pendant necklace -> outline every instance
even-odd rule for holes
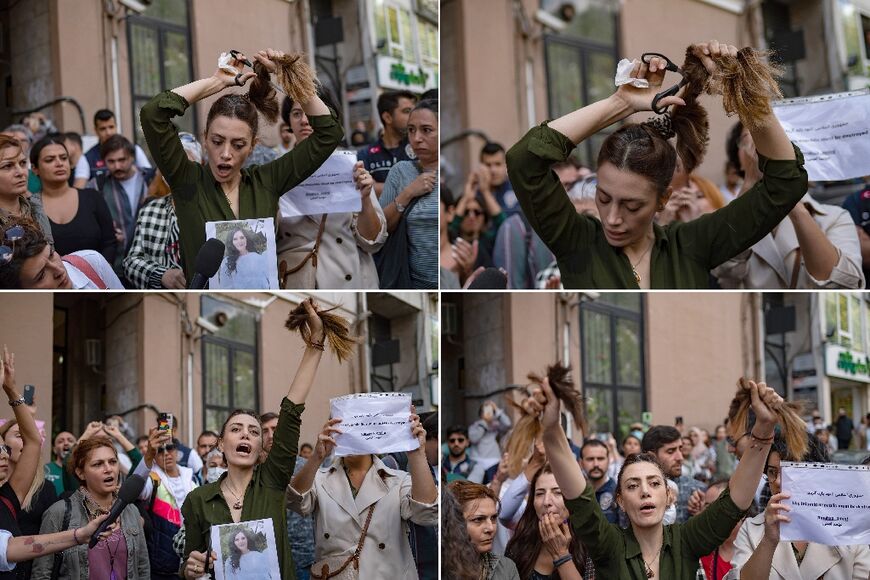
[[[648,246],[646,250],[645,250],[634,264],[630,263],[632,270],[632,272],[638,285],[640,284],[641,280],[641,276],[637,272],[636,268],[646,255],[651,249],[654,243],[654,239]]]
[[[233,509],[238,510],[242,510],[242,500],[240,496],[230,487],[228,483],[226,483],[226,489],[236,498],[236,502],[232,506]]]
[[[642,561],[644,561],[646,577],[649,578],[654,578],[655,574],[652,569],[652,566],[660,556],[661,550],[656,554],[656,556],[651,562],[647,563],[645,559]],[[642,558],[643,560],[643,555]]]

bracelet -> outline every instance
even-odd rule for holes
[[[325,341],[318,342],[311,339],[308,345],[309,347],[322,351],[326,350],[325,349]]]
[[[751,439],[759,443],[764,444],[768,444],[774,442],[775,434],[768,437],[759,437],[755,435],[751,430],[749,434]]]
[[[21,405],[25,404],[25,399],[22,395],[21,397],[15,400],[10,400],[9,403],[10,407],[14,408]]]
[[[77,546],[78,545],[82,545],[83,542],[80,542],[77,537],[77,534],[78,528],[74,528],[74,540]]]
[[[567,554],[557,559],[553,560],[553,564],[554,568],[557,568],[562,565],[571,560],[572,560],[572,556],[571,554]]]

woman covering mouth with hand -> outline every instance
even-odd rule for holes
[[[295,579],[295,568],[288,539],[284,495],[294,469],[304,403],[312,386],[322,353],[316,346],[307,346],[296,374],[282,403],[270,453],[264,463],[258,464],[263,445],[262,428],[258,414],[253,410],[239,409],[232,412],[221,429],[218,447],[226,457],[227,471],[215,482],[204,485],[189,493],[182,507],[186,533],[183,572],[185,578],[192,580],[207,574],[215,559],[214,552],[208,553],[210,526],[271,518],[277,543],[278,559],[283,578]],[[321,346],[324,341],[324,327],[314,302],[310,299],[304,303],[308,315],[307,323],[311,338]]]
[[[272,122],[277,120],[278,106],[269,76],[277,72],[285,57],[283,52],[270,49],[255,54],[255,72],[243,72],[237,75],[219,67],[212,76],[157,95],[142,108],[140,116],[143,131],[154,159],[172,191],[178,220],[183,265],[187,280],[192,278],[196,254],[205,241],[205,222],[274,217],[277,213],[279,198],[314,172],[338,146],[344,132],[332,112],[316,94],[301,105],[315,130],[313,135],[276,160],[266,164],[242,169],[257,142],[259,109]],[[189,161],[172,121],[173,117],[183,115],[190,105],[235,86],[243,86],[253,79],[248,95],[226,94],[214,101],[207,116],[204,144],[208,154],[208,165],[202,165]],[[246,57],[237,53],[227,64],[239,71],[244,71]]]
[[[597,577],[639,580],[647,578],[695,580],[700,558],[710,553],[725,541],[751,504],[762,473],[778,420],[775,411],[782,403],[782,398],[763,383],[746,382],[742,388],[749,389],[756,422],[751,431],[751,446],[735,470],[729,487],[712,505],[683,524],[664,525],[663,520],[670,496],[664,472],[651,453],[628,456],[619,473],[615,500],[628,517],[630,524],[626,530],[608,522],[595,498],[593,486],[587,481],[569,446],[560,424],[560,403],[546,379],[533,389],[529,403],[531,412],[542,412],[542,420],[544,443],[554,476],[561,490],[574,534],[582,541],[594,563]]]

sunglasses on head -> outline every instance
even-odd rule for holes
[[[11,262],[14,255],[15,242],[21,239],[24,235],[24,227],[17,225],[6,229],[3,236],[4,244],[0,246],[0,265]]]

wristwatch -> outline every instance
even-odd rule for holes
[[[25,399],[22,395],[21,397],[15,400],[10,400],[9,403],[12,408],[16,407],[20,405],[25,404]]]
[[[395,206],[398,213],[403,214],[407,206],[402,204],[398,201],[397,197],[394,201]]]

